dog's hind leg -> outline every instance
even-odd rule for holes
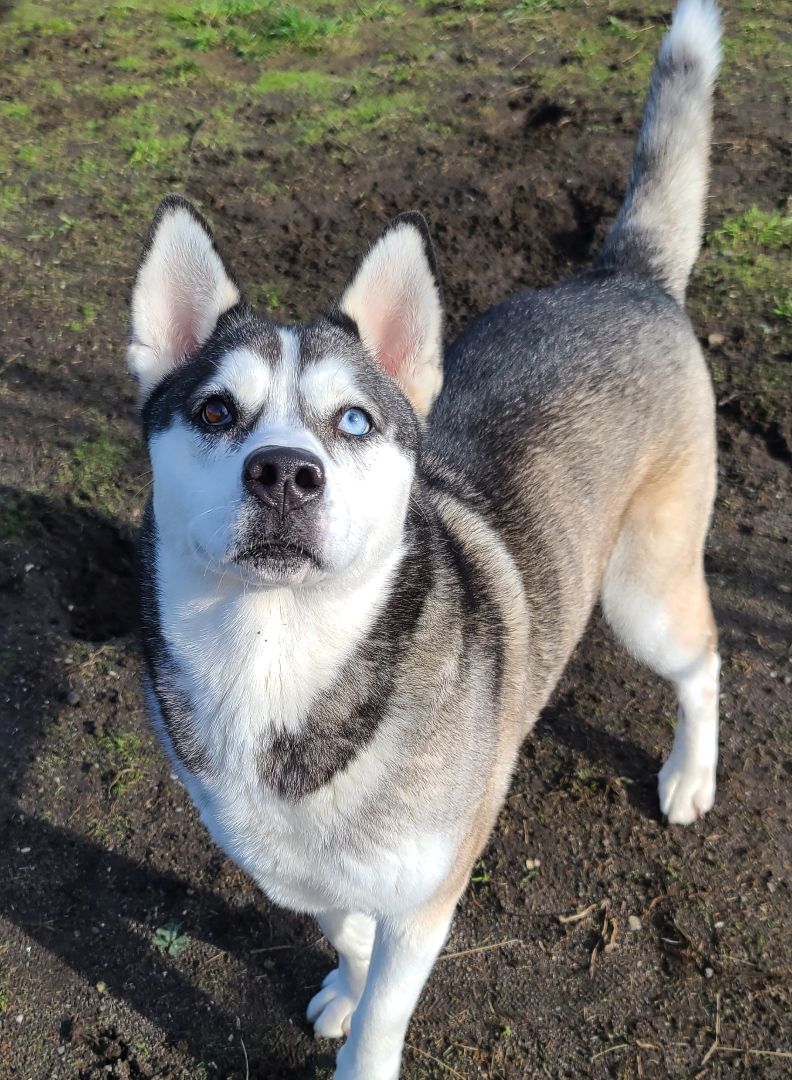
[[[350,1021],[365,986],[374,941],[376,925],[374,920],[366,915],[330,910],[316,917],[320,927],[338,954],[338,966],[325,977],[320,991],[312,998],[307,1010],[307,1020],[313,1024],[316,1035],[326,1038],[341,1038],[349,1033]]]
[[[674,685],[678,696],[678,720],[672,751],[659,774],[660,805],[670,824],[689,824],[707,812],[714,803],[718,749],[718,709],[719,661],[716,632],[703,571],[703,548],[714,492],[714,454],[711,447],[702,446],[671,473],[644,485],[632,499],[604,575],[602,601],[604,613],[619,638],[635,656]]]

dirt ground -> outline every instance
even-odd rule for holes
[[[4,414],[0,469],[0,1077],[300,1079],[331,1076],[333,1046],[313,1040],[303,1010],[332,960],[313,923],[273,907],[210,842],[148,729],[138,687],[132,540],[150,479],[136,432],[134,390],[124,371],[125,308],[141,237],[159,194],[179,187],[202,205],[249,294],[284,319],[312,314],[334,298],[358,254],[392,213],[418,207],[430,220],[445,280],[450,335],[496,298],[563,278],[590,261],[621,199],[646,76],[667,9],[651,0],[525,0],[521,3],[297,5],[228,3],[83,3],[0,5],[0,408]],[[668,829],[659,818],[655,777],[672,735],[672,694],[621,652],[596,618],[521,756],[508,800],[410,1027],[404,1077],[782,1077],[792,1070],[789,794],[792,702],[791,536],[792,186],[792,48],[782,2],[729,3],[726,62],[718,98],[708,234],[688,307],[711,365],[718,399],[720,486],[707,560],[723,654],[721,763],[717,806],[690,829]]]

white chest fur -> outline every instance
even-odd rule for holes
[[[413,906],[434,890],[447,869],[449,839],[414,827],[409,813],[399,814],[399,800],[410,809],[391,778],[399,755],[400,723],[384,725],[350,765],[317,791],[297,801],[283,798],[262,780],[259,764],[260,748],[279,732],[297,735],[314,702],[336,680],[339,670],[374,622],[383,605],[390,565],[381,576],[341,596],[309,590],[242,590],[239,582],[198,574],[183,560],[159,551],[159,593],[162,633],[178,667],[191,707],[192,734],[212,765],[206,776],[195,776],[178,760],[155,702],[151,702],[155,723],[214,840],[254,877],[272,899],[293,909],[314,912],[335,908],[376,913]],[[385,823],[375,809],[386,787],[391,810]]]

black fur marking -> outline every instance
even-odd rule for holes
[[[465,657],[485,655],[491,664],[496,700],[500,700],[503,672],[503,653],[505,637],[505,628],[497,605],[493,599],[490,584],[472,560],[467,557],[460,542],[445,525],[440,525],[442,548],[448,565],[459,585],[458,594],[462,603],[462,626]]]
[[[426,259],[434,280],[442,306],[443,298],[442,281],[436,254],[426,218],[418,211],[408,211],[397,215],[386,228],[383,235],[393,229],[404,224],[409,225],[417,231],[421,238]]]
[[[206,750],[195,738],[193,732],[192,705],[187,694],[179,684],[178,666],[168,647],[161,630],[159,608],[156,592],[156,550],[155,537],[156,527],[151,502],[146,508],[138,546],[139,611],[140,635],[149,688],[155,698],[174,751],[187,770],[196,775],[209,773],[210,764]]]
[[[329,322],[333,324],[346,333],[360,340],[360,332],[356,322],[348,315],[337,307],[335,307],[326,312],[324,317]]]
[[[306,718],[299,735],[279,733],[261,749],[259,759],[260,774],[264,782],[275,789],[282,798],[298,800],[320,789],[346,768],[371,741],[387,713],[395,687],[400,663],[414,635],[433,584],[432,534],[426,517],[414,510],[407,522],[408,550],[399,568],[393,590],[372,630],[339,672],[335,683]]]
[[[190,357],[171,371],[154,389],[142,407],[141,418],[146,439],[168,428],[177,416],[190,424],[197,393],[200,387],[210,381],[227,354],[237,349],[248,348],[262,357],[262,363],[276,364],[281,356],[281,342],[277,324],[266,318],[254,314],[246,304],[240,303],[223,313],[208,341]],[[242,417],[242,422],[225,433],[217,433],[207,436],[211,441],[218,437],[238,441],[245,437],[254,418]]]
[[[377,414],[375,418],[383,434],[393,440],[409,454],[417,454],[420,438],[420,424],[414,411],[398,383],[381,369],[369,355],[358,335],[338,320],[324,317],[314,322],[291,327],[299,334],[300,347],[299,362],[301,371],[329,357],[337,357],[352,374],[355,383]],[[350,401],[349,407],[366,403]],[[353,326],[352,320],[346,320]]]

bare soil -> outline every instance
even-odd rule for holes
[[[0,663],[0,1076],[11,1078],[259,1077],[277,1080],[330,1076],[333,1046],[312,1040],[303,1009],[332,960],[313,923],[276,908],[211,843],[151,735],[138,691],[132,535],[148,481],[144,454],[134,440],[134,391],[122,369],[125,306],[136,251],[124,241],[112,267],[83,255],[82,289],[100,313],[90,329],[53,347],[47,302],[18,290],[2,315],[4,539],[0,545]],[[655,776],[672,739],[671,692],[624,655],[596,619],[521,756],[512,790],[410,1028],[404,1077],[778,1077],[790,1075],[790,717],[792,709],[789,380],[759,394],[754,373],[765,358],[763,325],[725,300],[712,300],[702,279],[693,286],[690,310],[715,372],[719,406],[720,488],[707,565],[723,644],[722,750],[717,807],[690,829],[668,829],[659,819]],[[369,154],[334,155],[329,145],[304,149],[266,139],[242,157],[195,148],[201,181],[193,187],[243,282],[278,279],[283,285],[282,315],[309,315],[334,297],[356,257],[392,214],[417,206],[430,219],[445,279],[450,336],[475,313],[512,291],[548,284],[587,265],[619,203],[636,121],[593,93],[570,106],[524,90],[511,96],[461,77],[455,107],[471,122],[439,145],[383,136]],[[718,103],[711,212],[714,221],[753,202],[783,209],[790,179],[789,100]],[[113,497],[97,509],[92,484],[76,465],[69,495],[46,479],[80,443],[96,414],[123,455],[109,452]],[[257,154],[289,188],[266,205],[248,200],[246,170]],[[178,926],[177,956],[156,948],[156,930]],[[57,259],[58,238],[37,242],[36,259]],[[113,234],[114,220],[97,217],[96,234]],[[486,122],[470,95],[487,98]]]

